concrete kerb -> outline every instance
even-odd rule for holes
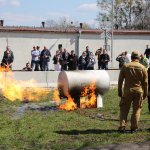
[[[53,88],[57,87],[57,81],[59,73],[59,71],[37,71],[29,72],[19,71],[16,71],[12,72],[8,72],[4,73],[4,75],[5,79],[3,80],[7,80],[7,76],[8,78],[13,72],[13,78],[18,81],[24,81],[21,84],[21,86],[25,87],[29,87],[31,86],[28,81],[33,80],[35,80],[35,82],[32,86],[36,87]],[[110,77],[110,82],[111,86],[116,86],[118,82],[118,78],[120,70],[107,70]]]

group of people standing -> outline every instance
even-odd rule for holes
[[[108,63],[110,60],[110,56],[108,54],[106,49],[103,49],[101,48],[97,50],[95,54],[96,57],[97,55],[98,64],[98,68],[99,70],[102,69],[108,70]]]
[[[54,63],[54,67],[56,71],[65,70],[77,70],[75,69],[84,70],[94,70],[94,66],[96,62],[94,56],[94,54],[89,50],[89,46],[86,46],[86,49],[83,53],[82,51],[82,55],[78,58],[78,56],[76,55],[74,50],[71,50],[71,53],[67,52],[67,51],[65,48],[64,51],[61,47],[60,49],[56,51],[56,53],[53,58]]]
[[[119,68],[120,70],[123,66],[123,65],[128,63],[131,62],[131,54],[127,54],[129,53],[126,51],[124,52],[123,52],[117,56],[116,61],[120,62],[119,63]],[[139,62],[147,68],[149,67],[150,61],[149,55],[145,55],[145,52],[144,54],[140,54],[139,61]]]
[[[89,46],[86,46],[85,52],[84,50],[82,53],[82,55],[78,57],[75,53],[74,49],[73,51],[72,49],[70,53],[66,50],[68,49],[64,49],[61,47],[58,49],[52,59],[54,65],[54,69],[55,71],[72,70],[94,70],[94,66],[96,63],[95,57],[93,53],[89,50]],[[27,62],[25,68],[24,66],[23,70],[28,71],[50,71],[49,64],[51,57],[51,52],[45,45],[42,51],[39,46],[33,46],[33,48],[31,51],[31,63],[29,62]],[[97,50],[95,54],[97,56],[98,62],[98,68],[101,69],[108,69],[108,63],[110,60],[110,58],[105,49],[100,48],[100,49]],[[12,68],[12,64],[14,60],[14,56],[13,51],[9,48],[11,47],[7,46],[2,59],[1,66],[7,68],[11,69]]]
[[[96,63],[95,56],[97,56],[98,64],[98,69],[103,69],[107,70],[108,68],[108,64],[110,60],[110,58],[108,54],[106,49],[101,48],[96,51],[94,56],[93,51],[92,53],[89,49],[89,45],[88,47],[87,45],[85,51],[83,51],[81,56],[78,57],[75,53],[75,50],[71,50],[70,54],[67,50],[60,47],[56,52],[52,59],[54,65],[54,69],[55,71],[72,70],[94,70],[94,66]],[[42,51],[39,46],[33,46],[33,48],[31,51],[31,66],[29,62],[28,62],[23,70],[30,71],[50,71],[49,64],[51,57],[51,52],[45,45]],[[1,66],[5,67],[6,68],[12,68],[12,64],[14,60],[14,55],[9,46],[7,46],[2,59]],[[131,54],[130,54],[126,51],[118,55],[116,59],[119,63],[119,68],[121,69],[123,65],[128,63],[131,62]],[[150,60],[149,56],[150,50],[147,44],[147,50],[146,48],[145,53],[140,55],[140,59],[139,62],[147,68],[149,67]]]
[[[78,59],[73,49],[70,54],[67,50],[68,49],[64,49],[63,51],[62,46],[60,49],[56,51],[56,53],[53,58],[54,69],[55,71],[68,70],[75,70],[77,69]]]
[[[46,46],[45,45],[42,51],[40,51],[40,47],[39,46],[35,47],[34,45],[33,50],[31,50],[31,59],[32,57],[31,62],[31,67],[33,71],[40,71],[38,70],[44,71],[48,71],[49,69],[49,65],[51,54],[49,50],[48,50]]]
[[[119,69],[121,69],[124,64],[131,62],[131,54],[127,54],[129,53],[126,51],[124,52],[123,52],[117,56],[116,61],[120,62],[119,63]]]
[[[82,70],[94,70],[94,66],[96,63],[95,57],[93,53],[89,50],[89,46],[86,46],[86,47],[85,51],[83,51],[81,56],[77,57],[74,50],[71,51],[71,53],[68,53],[66,49],[63,50],[62,48],[56,51],[56,53],[53,58],[54,63],[54,67],[56,71],[65,70],[77,70],[75,69]],[[98,62],[98,69],[108,69],[108,63],[110,60],[110,58],[105,49],[100,48],[100,49],[97,50],[95,54],[97,56]]]

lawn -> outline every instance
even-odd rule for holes
[[[18,101],[14,102],[11,102],[1,96],[0,99],[0,149],[15,149],[41,149],[53,149],[55,150],[72,149],[95,148],[104,145],[112,144],[144,142],[150,140],[150,115],[147,108],[147,101],[145,101],[142,112],[141,119],[139,125],[140,131],[136,133],[132,134],[122,134],[116,132],[119,124],[118,115],[119,117],[119,106],[118,108],[119,99],[117,96],[117,89],[111,89],[104,97],[104,108],[100,109],[80,109],[73,111],[68,112],[68,111],[59,110],[54,107],[50,107],[51,109],[40,109],[42,108],[46,108],[51,105],[49,101],[52,96],[46,99],[42,105],[40,102],[25,104]],[[25,106],[28,105],[34,105],[39,106],[38,109],[26,109],[22,116],[22,113],[19,117],[15,115],[21,106]],[[130,122],[129,125],[130,128]]]

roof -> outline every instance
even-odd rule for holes
[[[0,32],[25,32],[30,33],[28,32],[35,33],[52,33],[59,34],[63,33],[74,34],[79,33],[79,29],[75,28],[71,28],[62,30],[56,29],[47,28],[35,27],[24,27],[8,26],[1,26],[0,28]],[[150,36],[150,30],[114,30],[114,35],[146,35]],[[84,34],[101,34],[103,31],[99,29],[80,29],[81,33]],[[112,30],[108,31],[111,32],[111,31]]]

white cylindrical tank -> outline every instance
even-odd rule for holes
[[[97,96],[98,94],[102,95],[107,91],[109,90],[110,84],[110,79],[108,74],[107,71],[103,70],[88,70],[84,71],[64,71],[60,72],[60,73],[58,77],[58,88],[60,95],[60,97],[64,97],[68,95],[68,94],[72,96],[72,97],[76,97],[81,95],[81,92],[85,86],[89,86],[91,83],[95,82],[96,86],[96,92]]]

